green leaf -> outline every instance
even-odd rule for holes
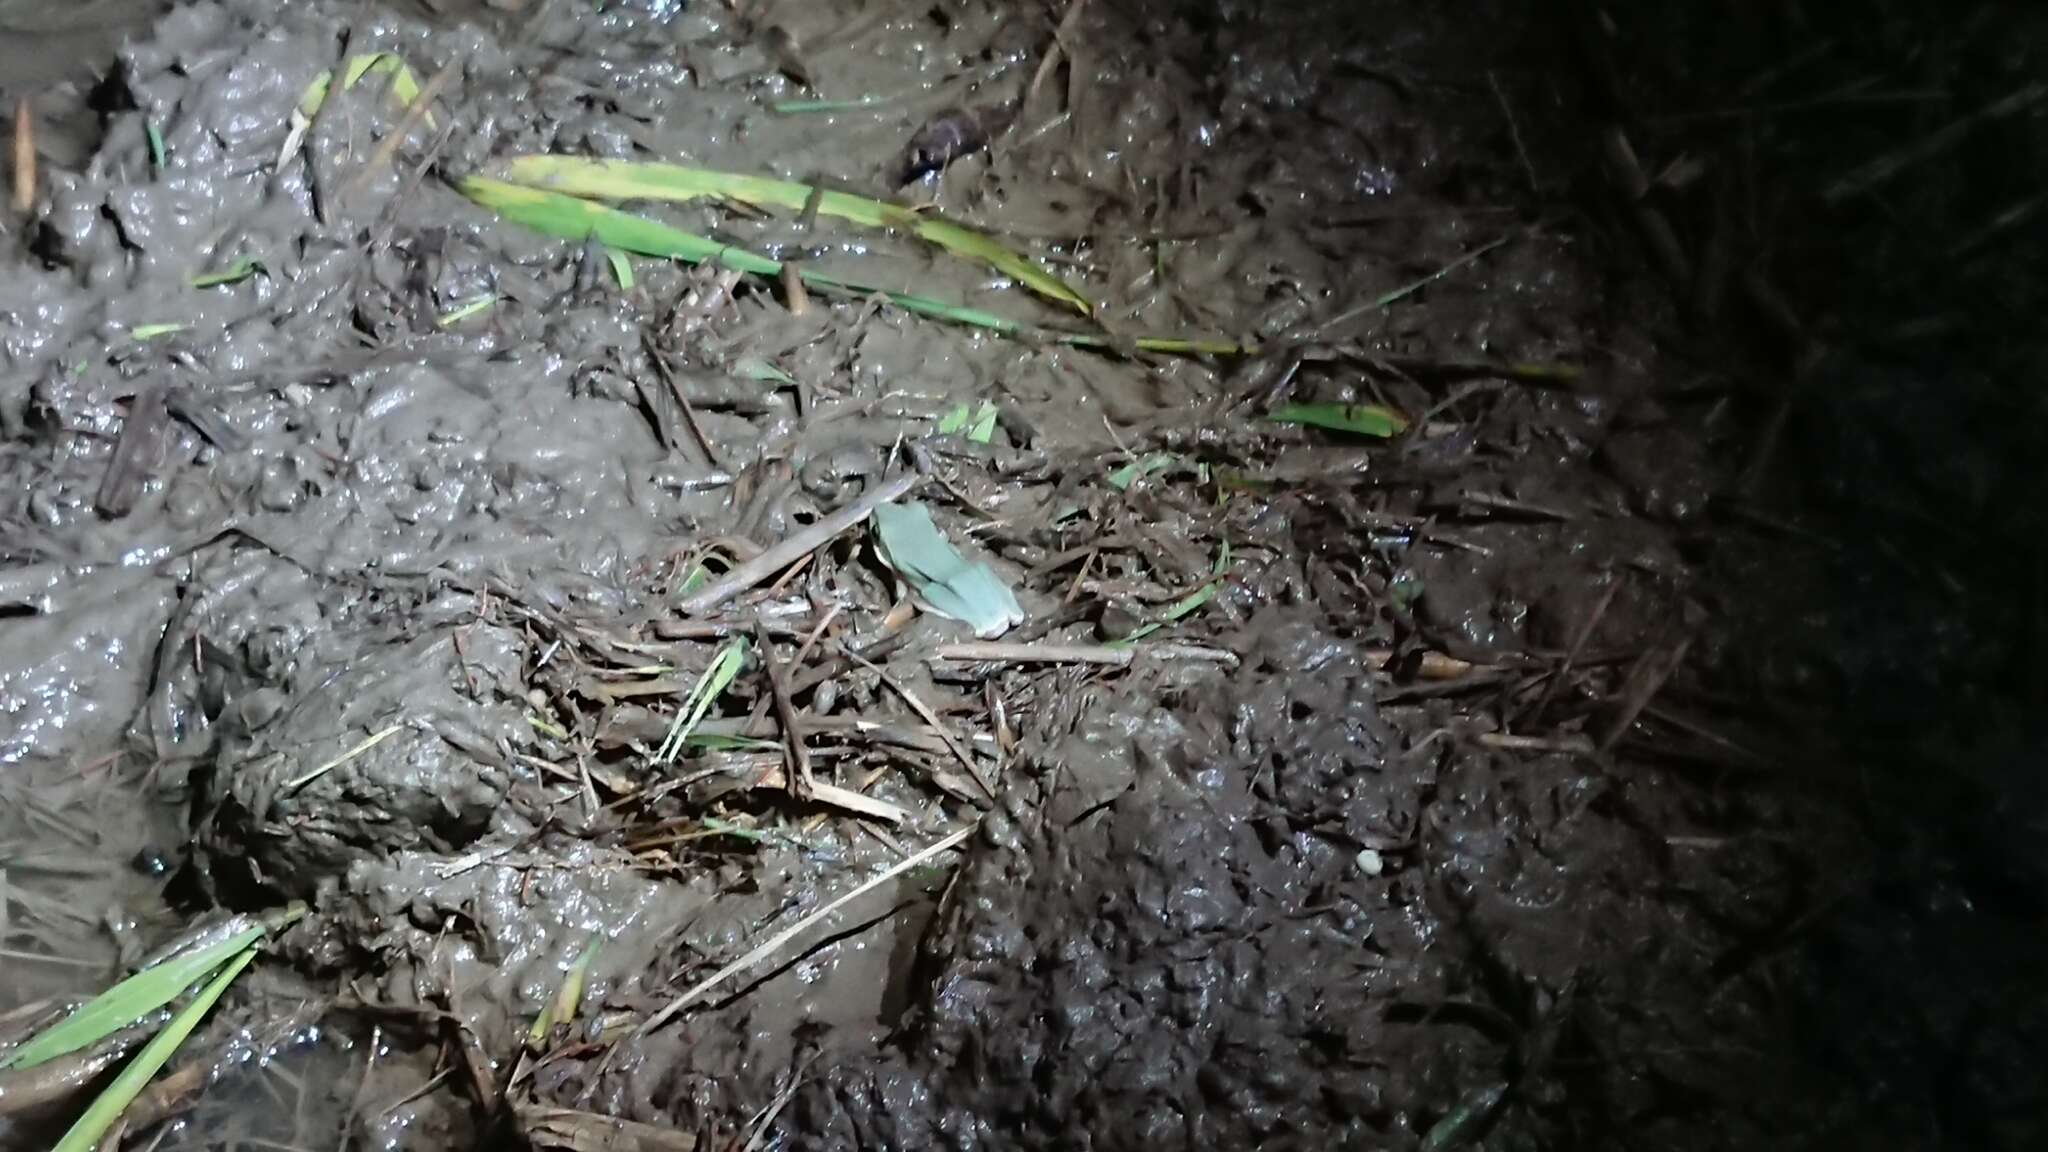
[[[146,120],[145,131],[153,168],[160,172],[167,166],[167,151],[164,139],[158,126],[153,120]]]
[[[237,283],[265,270],[261,262],[250,258],[244,258],[219,271],[203,274],[193,278],[190,283],[196,290]]]
[[[91,1046],[138,1021],[175,1000],[192,985],[220,967],[229,958],[260,940],[268,930],[263,924],[255,924],[241,932],[206,947],[177,955],[126,978],[27,1042],[0,1061],[0,1069],[33,1067],[55,1058]]]
[[[152,323],[137,325],[129,331],[134,340],[145,341],[156,339],[186,330],[190,325],[180,322],[170,322],[168,323]]]
[[[736,361],[733,366],[733,373],[743,379],[756,382],[772,382],[788,387],[797,387],[799,383],[794,376],[764,358],[748,355]]]
[[[661,763],[673,763],[693,731],[702,720],[712,704],[731,684],[745,664],[748,652],[748,643],[745,637],[735,637],[720,648],[697,681],[657,754]]]
[[[440,328],[451,327],[492,307],[497,301],[497,296],[487,294],[468,301],[440,315],[436,321],[436,326]]]
[[[502,169],[506,179],[517,184],[610,201],[643,200],[686,202],[709,198],[734,201],[758,208],[777,207],[796,212],[811,210],[865,227],[905,230],[959,257],[979,261],[1044,296],[1085,315],[1093,315],[1093,305],[1069,285],[993,237],[936,216],[885,202],[790,181],[662,163],[540,155],[511,158]]]
[[[255,959],[257,948],[246,946],[231,958],[208,985],[157,1034],[92,1103],[57,1144],[54,1152],[94,1152],[103,1137],[200,1023],[242,971]]]
[[[1110,646],[1127,646],[1160,630],[1167,625],[1178,621],[1197,611],[1216,597],[1230,562],[1230,545],[1225,541],[1221,546],[1212,570],[1212,577],[1195,591],[1172,604],[1155,619],[1140,626]]]
[[[1141,480],[1165,471],[1176,463],[1178,457],[1165,453],[1155,453],[1129,462],[1110,473],[1107,480],[1110,485],[1120,491],[1126,491]]]
[[[968,624],[981,639],[993,639],[1026,618],[1012,590],[984,563],[967,561],[937,528],[927,507],[921,503],[880,505],[874,515],[881,559],[907,581],[922,603],[936,614]]]
[[[985,402],[966,436],[972,442],[987,444],[991,442],[997,425],[998,412],[994,404]]]
[[[1268,414],[1274,422],[1308,425],[1360,435],[1384,438],[1404,432],[1409,422],[1398,413],[1382,406],[1365,404],[1283,404]]]
[[[960,404],[949,410],[939,421],[936,430],[940,435],[962,435],[971,442],[988,443],[992,440],[999,413],[993,402],[983,401],[978,409],[972,409],[966,404]]]
[[[606,248],[605,253],[621,290],[629,292],[633,289],[635,282],[633,267],[627,254],[614,249]]]

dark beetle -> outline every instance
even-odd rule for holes
[[[944,111],[925,123],[911,138],[903,154],[897,173],[898,186],[909,184],[930,173],[941,171],[955,161],[985,149],[993,138],[1007,127],[1018,113],[1018,101],[1012,99],[977,111],[956,107]]]

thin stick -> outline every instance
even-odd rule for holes
[[[1575,663],[1601,622],[1626,577],[1624,571],[1611,574],[1607,587],[1572,640],[1559,666],[1532,707],[1523,714],[1540,718],[1560,687],[1570,675]]]
[[[682,601],[677,608],[686,615],[701,615],[721,606],[734,597],[753,588],[824,544],[867,520],[879,506],[897,499],[912,490],[922,478],[916,472],[906,472],[875,487],[839,511],[790,536],[732,571],[723,578]]]
[[[1980,123],[2020,112],[2048,95],[2048,84],[2035,83],[2012,93],[1949,124],[1917,142],[1882,156],[1840,179],[1823,193],[1823,200],[1832,204],[1879,186],[1908,168],[1937,156],[1958,144]]]
[[[1628,732],[1644,708],[1653,700],[1669,677],[1678,669],[1692,642],[1689,637],[1664,654],[1649,652],[1640,665],[1631,672],[1629,689],[1620,708],[1598,744],[1598,751],[1606,753]]]
[[[1320,339],[1333,329],[1368,313],[1388,306],[1425,287],[1454,273],[1507,243],[1513,236],[1499,238],[1481,246],[1426,275],[1343,312],[1317,326],[1310,338]]]
[[[764,622],[757,621],[758,649],[770,688],[773,704],[782,728],[788,765],[787,781],[790,794],[801,801],[815,795],[816,784],[796,711],[779,661],[773,651],[772,639]]]
[[[966,768],[970,776],[992,802],[995,798],[995,792],[967,751],[961,746],[932,709],[905,685],[884,669],[842,644],[841,651],[857,664],[874,673],[904,700],[944,743],[951,752]]]
[[[637,1034],[643,1038],[698,1001],[714,988],[779,951],[800,935],[867,893],[966,841],[978,827],[978,822],[958,830],[919,852],[898,862],[845,894],[829,902],[712,974],[672,1000],[640,1027]]]
[[[1502,110],[1508,126],[1512,142],[1515,148],[1532,192],[1539,192],[1539,182],[1516,119],[1506,95],[1494,71],[1489,69],[1487,73],[1488,82]]]
[[[1590,739],[1583,736],[1567,736],[1551,738],[1526,736],[1504,733],[1484,733],[1479,735],[1478,742],[1488,748],[1510,751],[1526,751],[1583,755],[1592,753],[1596,750]]]
[[[1046,82],[1057,67],[1064,53],[1066,44],[1078,28],[1079,18],[1086,4],[1086,0],[1069,0],[1068,7],[1056,29],[1043,57],[1030,82],[1020,108],[1028,108],[1034,105]]]
[[[814,781],[809,800],[815,803],[841,809],[853,815],[894,825],[900,825],[909,821],[911,813],[903,807],[852,789],[840,787],[821,781]],[[787,788],[786,773],[772,769],[752,783],[752,787],[762,789]],[[827,815],[821,812],[815,819],[822,821]]]
[[[1136,655],[1135,648],[1117,648],[1104,645],[1063,645],[1014,642],[963,642],[941,645],[931,656],[932,661],[1063,664],[1085,664],[1124,667],[1132,663]]]
[[[430,115],[430,107],[453,77],[461,60],[458,56],[452,59],[429,78],[396,124],[370,156],[365,166],[342,191],[337,203],[344,206],[356,199],[375,177],[378,172],[393,159],[398,149],[415,126]]]
[[[146,386],[133,398],[95,498],[95,507],[104,517],[117,518],[127,515],[138,502],[147,482],[160,465],[170,420],[167,402],[169,386],[159,383]]]
[[[402,730],[404,725],[393,724],[375,733],[338,756],[286,784],[283,791],[289,793],[314,781],[336,768],[371,749]]]
[[[1423,652],[1416,674],[1418,679],[1441,681],[1457,680],[1469,674],[1495,672],[1499,669],[1466,661],[1433,650]],[[1368,649],[1363,654],[1368,662],[1383,671],[1388,671],[1398,655],[1393,649]]]
[[[808,295],[794,261],[785,261],[779,277],[784,296],[785,307],[792,316],[803,317],[809,310]]]
[[[961,642],[938,646],[929,659],[933,662],[1075,664],[1128,667],[1141,657],[1235,665],[1238,661],[1236,654],[1223,649],[1181,644],[1150,644],[1122,647],[1107,645],[1066,645],[1017,642]]]
[[[24,95],[17,99],[14,122],[13,153],[13,188],[12,203],[15,212],[26,213],[33,209],[37,179],[37,160],[35,147],[33,111],[29,97]]]
[[[713,469],[720,471],[728,470],[714,444],[703,429],[692,403],[683,384],[674,374],[661,351],[649,339],[646,343],[646,355],[677,402],[685,424],[703,455],[705,463]]]

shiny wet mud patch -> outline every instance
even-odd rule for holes
[[[1705,853],[1687,778],[1635,759],[1686,648],[1683,463],[1700,413],[1638,402],[1636,376],[1593,370],[1612,290],[1579,242],[1526,200],[1511,134],[1492,89],[1459,81],[1475,52],[1513,58],[1438,15],[1368,6],[1413,33],[1385,68],[1346,3],[1204,15],[1170,4],[938,5],[427,4],[431,12],[231,1],[180,7],[124,51],[100,89],[40,93],[37,193],[0,283],[0,465],[8,476],[0,681],[18,734],[6,748],[11,944],[91,966],[0,980],[8,1004],[107,986],[182,919],[309,902],[164,1072],[214,1086],[134,1125],[177,1141],[442,1147],[518,1129],[538,1147],[832,1147],[851,1143],[1452,1145],[1493,1131],[1534,1140],[1626,1118],[1667,1134],[1640,1085],[1734,1083],[1708,1043],[1740,1009],[1693,993],[1726,943],[1721,901],[1777,902],[1775,857],[1745,844]],[[528,228],[472,194],[512,156],[656,160],[776,179],[774,196],[578,198],[587,228]],[[989,137],[906,176],[904,148],[966,108]],[[169,874],[122,871],[146,847]]]

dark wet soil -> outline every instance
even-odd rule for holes
[[[37,17],[0,1],[0,96],[30,101],[33,201],[0,234],[0,1013],[0,1045],[43,1010],[105,986],[192,920],[304,900],[311,905],[166,1074],[195,1086],[132,1118],[127,1147],[974,1148],[2033,1146],[2041,1134],[2038,835],[2039,471],[2017,428],[2040,408],[1997,387],[2039,354],[1997,345],[2040,289],[1971,254],[2032,237],[2025,181],[1994,174],[1945,199],[1867,164],[1979,107],[2015,102],[1949,157],[2041,156],[2022,58],[1965,29],[1917,59],[1944,90],[1909,122],[1784,119],[1790,92],[1889,93],[1899,41],[1756,17],[1703,33],[1686,16],[1342,2],[830,3],[216,2]],[[523,153],[673,160],[905,200],[1000,234],[1085,290],[1109,349],[1005,338],[897,308],[636,258],[523,230],[466,201],[455,182]],[[1016,590],[1025,618],[992,651],[898,585],[862,528],[818,540],[731,602],[693,604],[694,580],[798,535],[908,468],[939,526]],[[1072,319],[1013,283],[896,235],[699,203],[649,213],[807,268],[1052,326]],[[1950,232],[1929,297],[2001,301],[1970,315],[1871,286],[1898,256],[1878,185]],[[681,758],[659,754],[699,675],[740,635],[756,648]],[[1283,401],[1384,404],[1409,426],[1376,440],[1267,420]],[[401,57],[432,108],[410,113],[390,70],[343,84],[293,133],[307,84],[373,52]],[[686,1001],[684,991],[925,847],[967,829],[965,844],[886,880]],[[0,1146],[49,1144],[83,1097],[15,1112],[0,1078]],[[1257,355],[1136,354],[1125,341],[1156,332],[1265,345]],[[586,987],[572,1022],[528,1036],[573,971]],[[940,423],[985,400],[999,413],[985,443]]]

